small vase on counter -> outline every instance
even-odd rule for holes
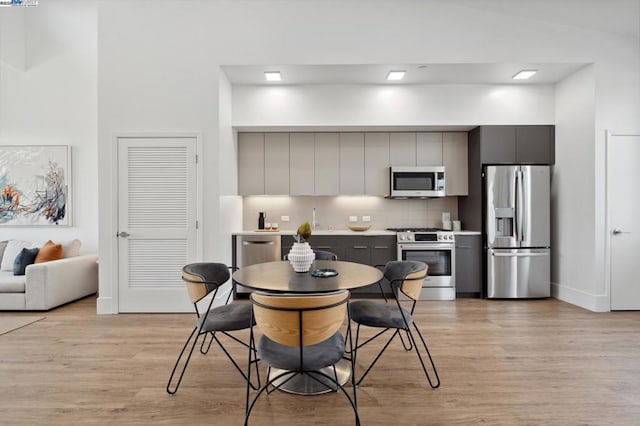
[[[292,247],[288,255],[288,259],[292,266],[295,272],[299,272],[301,273],[308,272],[311,266],[315,259],[315,254],[311,248],[308,242],[295,242]]]

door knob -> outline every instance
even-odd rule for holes
[[[615,235],[622,234],[627,234],[631,232],[626,232],[619,229],[615,229],[611,232]]]
[[[130,234],[124,231],[122,231],[118,233],[117,236],[125,238],[130,236]]]

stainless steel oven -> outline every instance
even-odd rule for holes
[[[397,260],[412,260],[426,263],[428,267],[427,277],[424,282],[420,300],[455,300],[455,235],[451,232],[429,229],[401,231],[397,233]]]

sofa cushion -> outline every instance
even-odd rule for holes
[[[0,263],[3,256],[5,250],[8,243],[8,240],[4,240],[6,241],[0,241]]]
[[[0,293],[25,293],[25,285],[26,279],[25,275],[17,276],[13,275],[12,271],[0,271]]]
[[[81,241],[78,239],[74,239],[74,240],[66,242],[61,243],[63,250],[63,257],[66,258],[75,257],[79,255],[81,245]]]
[[[13,269],[13,275],[25,275],[26,267],[34,263],[36,257],[39,251],[39,248],[23,248],[22,250],[15,259]]]
[[[61,244],[56,244],[49,239],[42,247],[39,251],[35,259],[34,263],[41,263],[56,260],[63,259],[63,248]]]
[[[33,247],[32,243],[30,242],[15,240],[9,240],[5,249],[0,266],[0,270],[7,271],[13,271],[13,266],[15,259],[20,252],[24,248],[29,248]]]

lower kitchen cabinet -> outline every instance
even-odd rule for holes
[[[374,236],[356,235],[312,235],[309,241],[311,247],[315,250],[329,251],[335,253],[339,260],[364,264],[373,266],[386,264],[389,261],[396,260],[397,255],[396,246],[396,239],[395,235],[378,235]],[[380,297],[380,291],[378,285],[373,285],[350,291],[357,297]],[[284,241],[283,235],[282,250],[283,257],[291,248],[293,241]],[[390,285],[383,279],[383,288],[386,294],[391,294]]]
[[[456,297],[481,297],[483,267],[482,269],[482,239],[481,235],[456,235],[455,269]]]

